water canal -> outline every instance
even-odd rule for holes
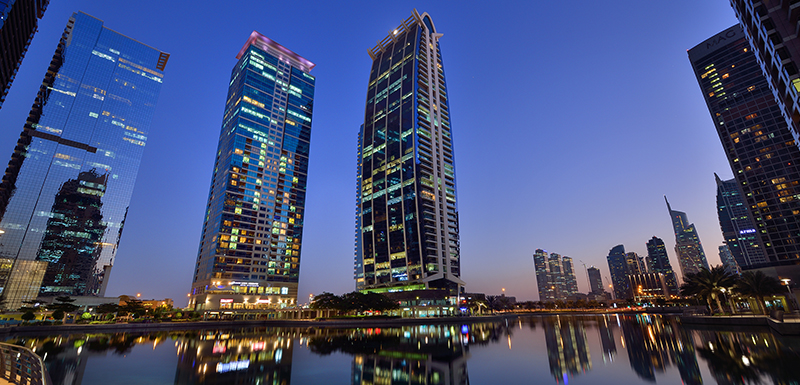
[[[683,326],[677,317],[649,315],[588,315],[584,316],[533,316],[497,322],[357,329],[268,327],[143,333],[79,334],[60,335],[30,334],[11,337],[5,341],[33,348],[44,360],[54,384],[84,385],[105,384],[510,384],[726,384],[762,383],[788,384],[800,382],[800,338],[779,336],[765,327],[740,331]]]

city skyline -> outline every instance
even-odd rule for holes
[[[229,78],[229,47],[240,45],[241,35],[256,29],[319,63],[319,77],[328,81],[317,85],[314,144],[310,159],[308,197],[300,297],[323,291],[352,291],[353,160],[369,60],[364,47],[374,46],[375,37],[395,28],[414,7],[430,14],[445,33],[442,54],[448,67],[458,177],[462,271],[469,292],[500,293],[501,286],[520,299],[536,299],[530,255],[535,248],[544,246],[596,266],[604,266],[607,249],[619,243],[644,256],[644,241],[654,235],[669,240],[670,226],[659,199],[666,193],[691,214],[708,248],[722,243],[716,218],[714,170],[727,179],[726,161],[684,55],[686,49],[736,22],[726,1],[698,5],[691,2],[643,6],[637,25],[607,26],[594,19],[606,10],[595,4],[580,8],[574,19],[546,20],[565,11],[549,4],[530,33],[519,9],[495,8],[487,16],[481,7],[397,3],[380,7],[366,3],[351,6],[346,13],[324,3],[310,5],[308,30],[292,30],[290,20],[266,23],[256,17],[257,11],[195,9],[185,14],[169,5],[156,15],[135,7],[80,1],[50,5],[1,112],[0,120],[12,128],[21,124],[30,105],[24,89],[40,81],[47,64],[41,61],[43,46],[54,45],[56,20],[81,9],[172,55],[173,80],[168,69],[166,81],[153,125],[171,133],[164,138],[154,138],[148,142],[119,253],[119,262],[107,294],[142,293],[144,297],[173,297],[179,304],[191,281],[222,108]],[[488,56],[475,55],[475,46],[494,44],[500,40],[510,40],[499,46],[525,62],[535,63],[535,68],[498,78],[481,75],[480,69],[493,65]],[[593,62],[592,77],[593,91],[615,90],[613,98],[590,96],[579,114],[567,109],[579,84],[568,74],[582,69],[587,62],[574,55],[580,51]],[[178,30],[200,17],[236,20],[228,29]],[[614,153],[597,149],[609,130],[618,131],[629,151]],[[564,51],[546,35],[561,22],[577,26],[565,36],[570,48]],[[638,96],[653,72],[661,74],[656,83],[664,89],[651,95],[647,104]],[[701,167],[680,174],[686,184],[679,188],[667,182],[676,169],[688,169],[688,158]],[[612,185],[629,184],[627,189],[586,195],[583,187],[587,180],[605,190]],[[673,22],[645,25],[651,12],[670,16]],[[498,193],[510,206],[487,208],[486,198]],[[629,37],[629,27],[644,30],[666,29],[671,32]],[[219,55],[204,55],[204,65],[194,68],[195,51],[220,51]],[[687,159],[673,159],[668,149],[679,144]],[[17,138],[0,136],[0,142],[8,153]],[[584,272],[578,271],[577,279],[580,292],[588,291]],[[173,190],[181,195],[180,203],[162,197]],[[561,186],[553,189],[531,188],[544,182]],[[564,60],[540,60],[545,51]],[[664,137],[667,128],[682,132]],[[500,151],[496,161],[485,154]],[[490,28],[473,28],[479,20]],[[170,30],[150,28],[175,24]],[[576,244],[574,233],[586,234]],[[360,22],[341,23],[341,17]],[[153,220],[167,214],[169,221]],[[616,99],[612,105],[602,99]]]

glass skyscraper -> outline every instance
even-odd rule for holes
[[[647,259],[648,263],[648,271],[651,273],[661,273],[664,277],[667,288],[667,295],[679,295],[679,288],[675,274],[668,257],[668,254],[663,240],[657,237],[653,236],[646,244],[648,255]]]
[[[596,294],[603,294],[605,290],[602,281],[600,270],[593,266],[587,269],[587,273],[588,275],[591,293]]]
[[[464,283],[461,279],[458,211],[456,201],[456,181],[449,104],[439,40],[443,35],[437,32],[430,16],[426,12],[421,15],[414,9],[413,14],[368,52],[373,61],[368,84],[365,118],[359,134],[357,188],[355,277],[357,290],[390,291],[435,288],[448,289],[452,295],[463,289]]]
[[[0,286],[8,308],[17,308],[21,301],[41,296],[70,295],[103,295],[114,260],[156,103],[163,81],[163,71],[169,55],[105,27],[102,21],[79,11],[71,16],[62,36],[0,185],[0,229],[4,230],[0,244]]]
[[[702,268],[709,269],[708,263],[704,251],[694,224],[689,223],[688,218],[686,213],[672,209],[665,195],[665,200],[669,211],[675,234],[676,240],[675,249],[683,277],[691,273],[698,273]]]
[[[758,235],[765,256],[757,254],[737,256],[736,247],[731,247],[731,251],[743,269],[800,264],[800,151],[781,113],[782,109],[779,105],[741,26],[735,25],[704,41],[687,52],[720,140],[749,215],[756,226],[744,225],[736,231],[742,232],[725,238],[745,237],[744,242],[756,246],[757,242],[748,235]]]
[[[35,33],[38,27],[38,19],[42,18],[50,0],[0,0],[0,109],[2,105]]]
[[[719,222],[725,243],[728,247],[728,251],[738,264],[749,266],[766,262],[766,257],[756,230],[756,226],[751,217],[735,179],[723,181],[715,174],[717,186],[717,205]]]
[[[233,67],[194,276],[189,306],[201,310],[271,308],[296,305],[302,239],[315,78],[309,74],[314,64],[283,46],[254,31],[236,57],[239,61]]]
[[[627,259],[625,250],[623,245],[617,245],[610,250],[607,259],[612,282],[615,298],[621,300],[631,298],[629,283],[627,278],[628,272]]]
[[[577,281],[574,270],[574,266],[572,258],[555,253],[548,254],[546,250],[537,249],[534,254],[534,264],[540,301],[546,301],[565,300],[569,297],[578,293]]]

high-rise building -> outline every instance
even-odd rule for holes
[[[604,289],[601,276],[600,270],[593,266],[587,269],[587,273],[588,275],[591,293],[596,294],[604,294]]]
[[[1,109],[6,96],[36,31],[38,30],[38,19],[42,18],[50,0],[0,0],[0,107]]]
[[[610,250],[607,257],[615,298],[620,300],[630,298],[631,292],[630,294],[629,282],[627,278],[628,270],[625,250],[623,245],[617,245]]]
[[[766,263],[766,258],[763,247],[757,233],[756,226],[750,215],[750,211],[744,202],[744,198],[734,179],[723,181],[715,174],[717,186],[717,202],[718,216],[723,237],[729,251],[738,263],[748,266]]]
[[[550,283],[550,279],[548,263],[548,255],[547,250],[537,249],[534,254],[534,264],[536,275],[537,284],[540,301],[555,300],[555,288]]]
[[[199,309],[240,309],[294,306],[297,302],[297,292],[305,211],[305,201],[315,79],[309,72],[315,67],[313,63],[254,30],[236,57],[238,61],[233,67],[192,287],[189,306]]]
[[[566,279],[564,275],[562,259],[560,254],[555,253],[551,253],[548,259],[549,278],[549,282],[554,292],[555,300],[563,300],[566,296]]]
[[[773,96],[773,100],[786,123],[784,127],[790,131],[795,146],[800,146],[800,74],[797,70],[800,66],[800,39],[798,41],[797,26],[800,15],[794,2],[783,0],[729,0],[741,24],[734,30],[729,29],[702,43],[708,47],[741,39],[739,32],[743,32],[749,44],[745,48],[754,52],[759,67]],[[735,83],[742,83],[739,79]]]
[[[775,99],[768,80],[763,74],[741,27],[736,25],[710,38],[689,50],[689,57],[736,182],[741,197],[755,227],[740,222],[739,234],[728,233],[725,238],[727,242],[735,237],[746,237],[739,243],[752,244],[752,249],[763,247],[765,256],[761,257],[758,253],[737,253],[743,246],[730,248],[743,269],[800,263],[800,160],[800,151],[781,114],[781,107]],[[734,210],[731,216],[742,217],[741,212]],[[760,242],[748,235],[759,236]]]
[[[668,257],[667,250],[663,240],[657,237],[653,236],[646,244],[648,255],[647,259],[649,264],[648,269],[650,273],[661,273],[664,277],[668,295],[673,295],[677,296],[679,293],[679,288],[675,274]]]
[[[718,247],[719,253],[719,257],[725,270],[731,274],[737,275],[741,274],[741,270],[728,245],[722,245]]]
[[[686,213],[672,209],[665,195],[665,199],[672,222],[676,238],[676,244],[675,248],[682,274],[685,278],[687,274],[699,272],[702,268],[708,269],[709,267],[704,251],[697,232],[694,225],[689,223]]]
[[[368,52],[373,61],[367,91],[365,118],[359,134],[358,194],[356,214],[357,220],[355,270],[356,287],[360,290],[385,291],[447,288],[454,295],[463,288],[460,265],[459,220],[456,202],[456,183],[449,104],[439,40],[443,35],[437,31],[429,14],[415,11]]]
[[[578,289],[576,275],[574,271],[574,265],[571,257],[564,256],[562,259],[562,272],[564,279],[564,294],[566,297],[573,296],[578,294]]]
[[[628,275],[629,285],[631,288],[632,297],[634,301],[651,301],[657,299],[664,299],[668,298],[668,290],[664,275],[660,273],[640,273]]]
[[[626,252],[626,258],[627,274],[640,274],[647,273],[647,269],[643,260],[636,252]]]
[[[21,301],[33,299],[39,294],[44,296],[65,295],[103,295],[114,260],[143,151],[163,79],[163,71],[169,55],[105,27],[102,21],[79,11],[71,16],[56,50],[0,186],[0,229],[5,230],[0,247],[0,282],[8,309],[18,307]]]

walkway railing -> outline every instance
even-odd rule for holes
[[[43,361],[39,356],[29,349],[24,347],[4,343],[0,343],[0,378],[14,384],[27,385],[50,385],[52,384]]]

